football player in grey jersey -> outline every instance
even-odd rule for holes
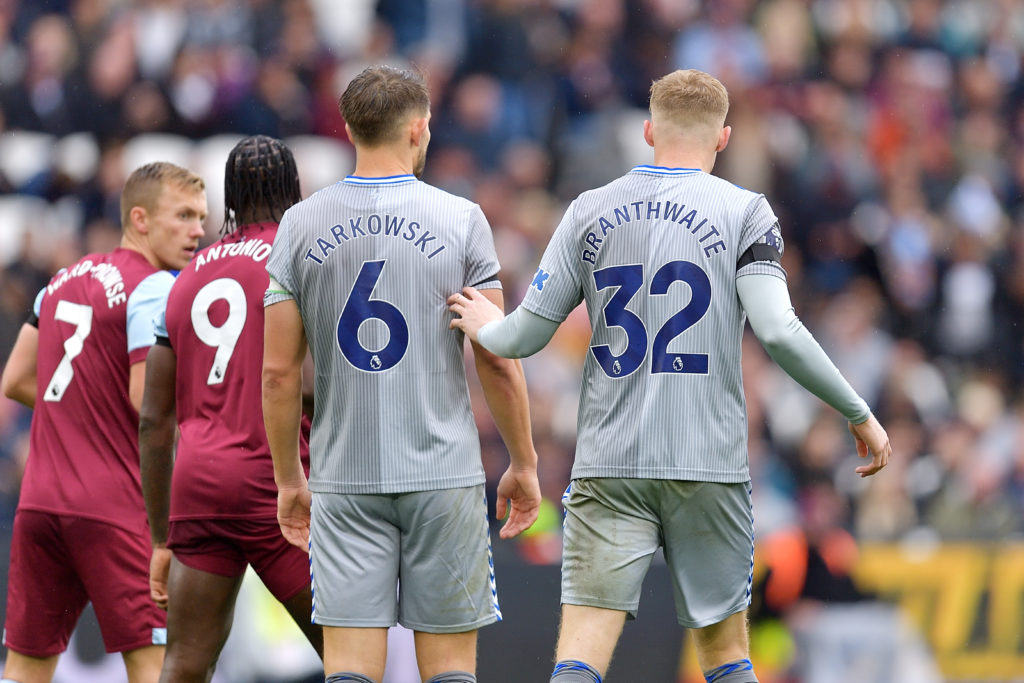
[[[651,119],[644,124],[644,138],[654,150],[654,165],[639,166],[604,187],[582,194],[571,204],[551,240],[522,305],[507,317],[471,287],[449,298],[450,309],[461,317],[451,324],[493,352],[513,359],[541,349],[571,310],[585,300],[593,327],[580,400],[577,453],[565,504],[561,626],[552,681],[595,683],[605,674],[626,616],[635,617],[642,581],[655,551],[662,546],[672,574],[679,623],[693,630],[699,662],[709,683],[748,683],[757,681],[749,660],[746,612],[750,602],[753,544],[745,405],[740,370],[740,347],[745,318],[773,359],[791,376],[846,417],[860,455],[872,461],[856,469],[864,477],[884,468],[891,451],[886,432],[794,314],[780,261],[784,246],[778,222],[765,198],[710,175],[718,152],[726,147],[732,129],[725,124],[729,96],[721,82],[705,73],[689,69],[668,74],[651,85]]]
[[[414,631],[421,678],[432,683],[475,682],[476,629],[500,619],[491,555],[479,440],[470,406],[463,360],[464,335],[450,330],[446,296],[464,286],[474,286],[498,308],[503,302],[490,227],[478,206],[419,181],[429,139],[429,95],[419,74],[383,66],[367,69],[350,82],[339,104],[356,151],[355,173],[296,204],[283,215],[267,268],[271,278],[266,300],[263,411],[279,490],[278,516],[284,535],[296,545],[309,547],[314,595],[313,620],[324,627],[324,663],[328,682],[381,680],[385,665],[387,628],[398,622]],[[501,358],[473,344],[475,364],[489,407],[510,453],[512,463],[498,484],[498,517],[512,506],[500,536],[508,539],[532,525],[541,503],[524,377],[519,362]],[[315,408],[310,445],[310,473],[308,485],[299,461],[298,440],[302,359],[308,342],[315,363]]]

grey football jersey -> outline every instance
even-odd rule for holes
[[[592,322],[592,339],[585,363],[578,421],[577,451],[572,477],[619,477],[731,482],[748,481],[746,413],[741,374],[741,340],[745,317],[734,285],[737,277],[757,272],[786,277],[776,261],[756,261],[737,270],[737,260],[756,241],[783,250],[777,219],[764,197],[699,170],[640,166],[606,186],[582,194],[571,204],[551,240],[522,305],[534,313],[559,322],[584,299]]]
[[[499,267],[489,226],[479,206],[405,175],[388,178],[349,177],[293,206],[284,214],[266,270],[288,293],[267,291],[266,306],[293,297],[300,311],[315,365],[315,413],[311,438],[310,489],[322,493],[393,493],[469,486],[484,482],[477,431],[471,410],[463,361],[463,334],[450,330],[446,298],[466,285],[497,289]]]

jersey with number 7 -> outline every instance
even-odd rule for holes
[[[138,415],[129,398],[130,366],[143,361],[154,340],[152,326],[154,314],[162,309],[174,278],[169,272],[158,270],[137,252],[120,248],[106,254],[90,254],[54,276],[37,300],[35,314],[38,318],[37,393],[30,435],[30,451],[19,500],[19,508],[92,518],[143,534],[146,522],[139,476]]]
[[[586,358],[578,422],[578,443],[572,478],[593,477],[654,478],[728,483],[748,480],[746,415],[741,374],[741,342],[745,318],[736,290],[735,278],[752,272],[786,276],[778,261],[783,246],[777,220],[764,197],[699,170],[641,166],[603,187],[582,194],[571,204],[551,240],[522,305],[532,312],[559,323],[581,300],[585,300],[592,325],[592,341]]]
[[[244,225],[198,253],[179,275],[169,295],[165,318],[156,322],[157,343],[169,343],[176,356],[176,416],[180,430],[171,491],[170,519],[276,517],[277,511],[272,462],[263,424],[261,390],[264,330],[263,298],[269,279],[265,268],[278,228],[276,222]],[[303,431],[300,444],[304,460],[308,460],[307,429]]]

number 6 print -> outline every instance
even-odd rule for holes
[[[402,313],[396,306],[384,300],[370,298],[385,265],[385,260],[363,262],[338,322],[337,335],[339,348],[348,362],[358,369],[369,372],[380,372],[392,368],[403,358],[408,346],[408,325]],[[358,330],[363,323],[371,319],[380,320],[388,329],[388,343],[382,348],[375,351],[365,348],[358,339]]]

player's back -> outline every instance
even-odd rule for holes
[[[138,415],[129,398],[130,365],[143,361],[153,338],[151,310],[143,300],[162,299],[173,276],[152,266],[139,252],[120,248],[108,254],[91,254],[54,276],[42,294],[38,307],[39,343],[37,357],[38,388],[31,430],[30,451],[19,504],[23,508],[88,517],[135,529],[144,528],[145,520],[139,477],[138,446]]]
[[[777,222],[763,197],[698,170],[639,167],[606,186],[580,195],[566,214],[571,227],[556,239],[564,239],[565,266],[552,265],[544,291],[533,288],[524,303],[530,310],[553,318],[552,311],[575,303],[571,300],[554,305],[563,290],[585,298],[594,330],[586,360],[580,408],[578,445],[573,477],[614,476],[723,481],[747,480],[746,417],[741,376],[741,345],[744,317],[736,292],[737,259],[752,243],[773,229]],[[577,280],[566,289],[566,275]]]
[[[233,518],[276,515],[276,495],[271,458],[263,424],[261,385],[264,332],[263,298],[269,280],[265,268],[277,231],[276,222],[242,226],[198,253],[178,277],[168,297],[165,330],[176,359],[176,415],[180,430],[172,486],[171,519],[222,517]]]
[[[353,177],[329,187],[292,207],[284,216],[269,270],[296,298],[316,363],[315,414],[311,444],[311,489],[318,492],[385,493],[476,485],[483,481],[478,439],[470,406],[463,362],[463,336],[450,330],[446,296],[467,284],[495,284],[498,266],[486,220],[476,205],[420,182],[411,176],[366,181]]]

